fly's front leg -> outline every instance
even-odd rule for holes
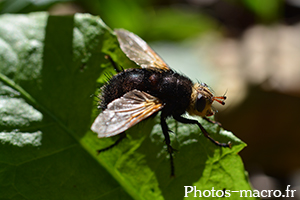
[[[188,119],[180,116],[173,116],[173,118],[179,122],[186,124],[194,124],[198,125],[198,126],[201,130],[205,137],[206,137],[212,142],[216,145],[219,146],[223,147],[227,147],[231,148],[231,144],[230,142],[228,143],[221,143],[213,139],[204,128],[197,120]]]
[[[203,117],[203,119],[211,123],[216,124],[221,127],[222,127],[222,124],[218,122],[212,120],[206,117]]]

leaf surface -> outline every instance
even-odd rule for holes
[[[104,57],[107,53],[120,65],[126,68],[135,67],[134,63],[128,60],[119,48],[114,33],[102,22],[101,18],[85,14],[77,14],[73,16],[49,16],[45,13],[34,13],[25,15],[0,15],[0,139],[1,143],[0,148],[0,199],[155,199],[184,199],[184,185],[197,186],[198,190],[215,188],[217,190],[227,189],[231,190],[250,189],[241,158],[236,154],[246,145],[231,133],[203,121],[205,127],[215,139],[224,142],[232,141],[233,149],[227,149],[216,147],[203,136],[197,128],[191,125],[185,126],[172,120],[168,122],[171,129],[175,134],[171,134],[173,147],[179,151],[174,156],[176,178],[170,178],[170,165],[159,123],[156,118],[142,122],[128,130],[127,138],[115,148],[98,156],[96,151],[113,143],[118,137],[99,139],[89,128],[98,114],[96,98],[90,96],[99,93],[99,87],[105,82],[107,70],[112,72],[110,64]]]

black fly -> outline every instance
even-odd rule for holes
[[[206,84],[193,83],[189,78],[175,72],[150,48],[146,42],[136,35],[128,31],[121,29],[116,29],[116,34],[122,50],[126,55],[130,59],[142,68],[134,69],[119,70],[120,72],[111,78],[103,88],[100,98],[100,106],[103,111],[98,116],[92,125],[91,130],[98,134],[98,138],[109,137],[119,134],[121,134],[120,138],[112,145],[98,151],[99,153],[107,150],[118,144],[125,136],[125,131],[136,124],[161,110],[161,125],[170,158],[171,166],[171,176],[174,176],[173,149],[170,143],[169,130],[166,120],[167,117],[172,117],[179,122],[187,124],[196,124],[201,130],[204,135],[215,144],[222,147],[230,147],[230,143],[220,143],[212,138],[198,121],[185,118],[182,115],[187,112],[191,115],[196,115],[208,120],[207,116],[212,116],[214,112],[211,107],[214,101],[224,105],[226,96],[214,96]],[[116,69],[116,65],[111,61]]]

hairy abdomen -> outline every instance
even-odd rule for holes
[[[186,77],[172,71],[160,71],[148,69],[128,69],[112,77],[109,81],[104,87],[102,91],[101,98],[101,108],[105,110],[109,103],[115,99],[119,98],[131,90],[135,89],[146,92],[158,98],[165,103],[165,107],[169,110],[171,110],[173,114],[180,114],[184,113],[187,107],[189,106],[192,89],[193,84],[191,80]]]

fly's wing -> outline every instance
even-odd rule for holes
[[[150,67],[161,69],[166,71],[170,70],[170,69],[166,63],[151,49],[147,43],[138,36],[133,33],[123,29],[117,29],[115,30],[120,46],[120,47],[127,57],[143,68],[152,68]]]
[[[154,113],[162,109],[163,105],[161,101],[157,98],[142,91],[137,90],[133,90],[128,92],[121,97],[115,100],[108,104],[107,108],[103,112],[98,115],[91,127],[91,130],[96,133],[97,133],[99,138],[110,137],[121,133],[136,124],[150,116]]]

